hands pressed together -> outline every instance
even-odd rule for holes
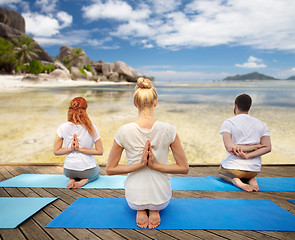
[[[71,146],[71,150],[74,151],[75,149],[77,152],[79,148],[79,144],[78,139],[76,134],[74,134],[73,140]]]
[[[145,145],[142,157],[141,163],[143,167],[146,166],[147,166],[151,169],[154,169],[154,167],[157,162],[152,152],[151,144],[149,140],[148,139]]]

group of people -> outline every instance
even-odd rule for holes
[[[154,117],[154,110],[157,105],[158,97],[156,89],[149,79],[141,77],[137,80],[137,84],[134,91],[134,104],[138,111],[138,119],[121,127],[115,135],[113,145],[109,154],[106,170],[107,175],[128,174],[125,184],[125,197],[130,208],[137,211],[136,220],[138,227],[152,229],[158,227],[161,221],[159,211],[165,208],[169,203],[172,193],[170,182],[171,174],[187,174],[189,170],[188,162],[175,127],[169,123],[157,121]],[[266,124],[248,114],[252,101],[250,96],[245,93],[236,97],[234,108],[235,116],[224,121],[220,131],[222,135],[227,154],[219,169],[219,176],[223,179],[248,192],[260,190],[255,177],[260,171],[261,165],[261,156],[271,151],[270,135]],[[58,126],[54,147],[54,155],[66,155],[64,165],[64,175],[69,178],[67,188],[72,189],[78,188],[98,178],[100,174],[100,168],[95,162],[94,155],[103,155],[103,145],[97,128],[91,121],[86,113],[87,103],[85,99],[81,97],[72,99],[68,112],[68,121]],[[121,155],[125,148],[128,165],[120,163]],[[169,149],[171,150],[176,163],[168,165],[168,157]]]

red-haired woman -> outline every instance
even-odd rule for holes
[[[97,127],[93,124],[86,113],[87,103],[85,99],[81,97],[77,97],[71,100],[68,112],[68,122],[62,124],[58,127],[54,147],[54,155],[66,155],[64,165],[64,175],[69,178],[67,188],[78,188],[98,178],[100,174],[100,167],[95,162],[94,155],[103,155],[103,147]],[[65,148],[62,147],[64,140],[65,142]]]

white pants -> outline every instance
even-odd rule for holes
[[[153,204],[139,205],[134,204],[127,201],[128,204],[131,209],[136,210],[155,210],[159,211],[167,207],[169,203],[170,200],[168,200],[168,201],[162,204],[156,205]]]

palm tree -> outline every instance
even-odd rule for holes
[[[64,59],[64,64],[70,66],[68,67],[74,66],[76,67],[80,64],[78,63],[82,63],[83,59],[83,58],[85,55],[85,54],[82,49],[83,48],[77,47],[70,50],[68,52],[69,55]]]
[[[19,60],[19,64],[21,65],[24,63],[30,62],[32,59],[37,58],[38,58],[38,54],[37,53],[42,51],[40,49],[36,48],[37,44],[33,39],[33,38],[24,34],[22,34],[19,40],[14,38],[12,40],[15,45],[14,49],[17,57]]]

